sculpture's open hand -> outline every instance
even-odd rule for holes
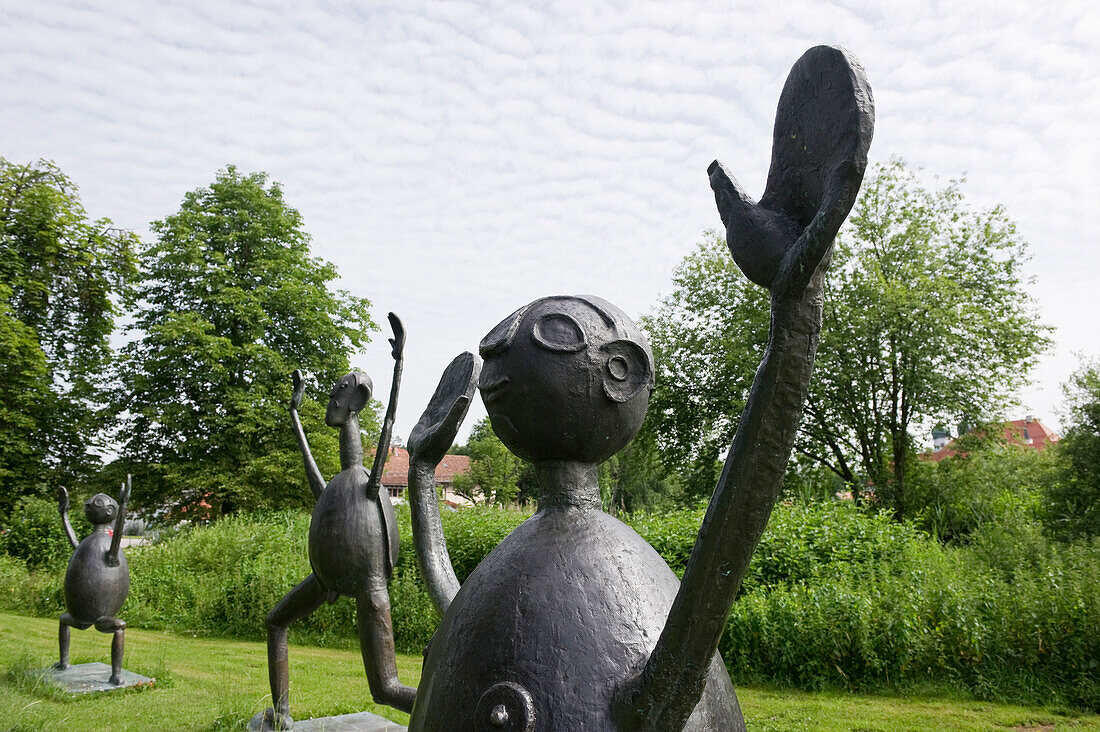
[[[394,337],[389,340],[392,351],[392,357],[396,360],[402,356],[405,343],[405,332],[402,324],[400,320],[394,313],[390,312],[388,317]]]
[[[859,62],[843,49],[821,46],[808,50],[793,67],[779,101],[773,137],[772,159],[765,192],[758,203],[751,200],[717,160],[709,166],[708,173],[718,209],[727,233],[727,243],[736,262],[750,280],[769,289],[774,296],[800,298],[814,273],[828,255],[835,235],[855,201],[864,172],[874,119],[871,91]]]
[[[63,487],[59,487],[57,491],[57,496],[59,511],[62,515],[66,514],[69,511],[70,503],[69,495],[67,489]]]
[[[480,374],[481,361],[471,353],[467,352],[458,356],[448,365],[427,407],[409,436],[408,447],[412,460],[420,460],[437,466],[453,442],[468,409]]]
[[[296,369],[292,375],[293,390],[289,408],[295,412],[299,407],[303,398],[305,386],[301,371]]]

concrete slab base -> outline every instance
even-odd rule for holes
[[[121,684],[117,685],[109,683],[112,668],[107,664],[100,662],[77,664],[63,670],[52,667],[32,672],[70,694],[81,694],[113,691],[138,686],[151,685],[155,683],[154,679],[123,669],[120,673]]]
[[[408,732],[406,727],[369,712],[359,712],[359,713],[294,721],[292,732]],[[259,712],[251,719],[248,725],[248,730],[255,732],[264,729],[262,725],[263,712]]]

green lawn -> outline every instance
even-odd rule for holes
[[[215,730],[236,728],[256,711],[268,706],[265,646],[261,643],[218,640],[128,629],[125,668],[161,679],[154,688],[66,700],[14,677],[12,670],[44,667],[56,660],[57,621],[0,613],[0,666],[5,672],[0,680],[0,730]],[[752,732],[807,730],[855,732],[895,732],[914,730],[1100,730],[1100,715],[1070,715],[1063,711],[1022,707],[952,698],[874,696],[833,693],[807,693],[743,687],[738,693]],[[296,718],[341,714],[366,709],[403,723],[407,715],[373,705],[357,651],[303,647],[291,645],[292,712]],[[72,634],[72,662],[109,661],[109,636],[90,630]],[[419,680],[420,658],[413,656],[399,657],[401,680],[414,686]]]

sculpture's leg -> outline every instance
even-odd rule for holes
[[[96,629],[105,633],[113,633],[111,659],[112,673],[108,683],[114,685],[121,685],[121,679],[120,674],[122,666],[124,647],[124,632],[126,625],[123,620],[112,617],[103,617],[96,620],[95,625]]]
[[[372,587],[357,599],[357,618],[363,662],[374,701],[407,712],[411,712],[417,689],[400,684],[397,672],[390,603],[385,581],[379,579],[370,583]]]
[[[327,593],[312,573],[285,596],[266,616],[268,651],[268,666],[273,705],[264,715],[265,727],[272,729],[289,729],[293,723],[289,710],[289,683],[287,629],[291,624],[313,612],[324,603]]]
[[[66,612],[60,617],[58,638],[59,642],[59,662],[53,667],[60,670],[66,669],[70,667],[69,659],[70,643],[70,625],[76,624],[70,614]]]

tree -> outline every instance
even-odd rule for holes
[[[453,488],[456,493],[474,503],[496,504],[501,505],[514,502],[520,494],[521,484],[527,477],[531,467],[508,450],[492,430],[488,417],[484,417],[474,424],[464,452],[470,457],[470,470],[468,474],[455,476]]]
[[[858,501],[863,485],[874,485],[876,496],[903,517],[906,511],[906,475],[915,446],[913,430],[929,421],[978,423],[996,417],[1048,341],[1025,286],[1026,246],[1001,207],[975,213],[966,206],[956,181],[929,192],[902,161],[892,160],[868,175],[852,216],[839,234],[826,284],[822,341],[796,450],[806,460],[829,469],[849,486]],[[649,427],[671,464],[688,469],[684,479],[698,491],[711,489],[719,449],[730,441],[764,343],[763,324],[767,322],[766,294],[737,272],[717,237],[710,235],[676,270],[673,293],[661,302],[654,316],[642,320],[653,343],[658,371]]]
[[[132,233],[117,230],[108,219],[89,220],[75,186],[56,165],[46,160],[20,166],[0,158],[0,295],[0,355],[5,373],[0,392],[0,441],[0,511],[9,511],[18,495],[51,494],[57,485],[85,482],[98,468],[108,416],[105,408],[113,357],[110,341],[115,319],[136,275],[134,252],[138,241]]]
[[[1048,341],[1025,286],[1029,281],[1022,271],[1028,249],[1002,207],[976,212],[967,207],[956,181],[931,191],[898,159],[880,165],[865,183],[847,229],[840,237],[826,292],[825,323],[813,389],[804,416],[800,451],[841,476],[858,500],[860,485],[868,481],[901,520],[907,512],[906,475],[915,447],[913,428],[929,422],[987,422],[1000,416]]]
[[[369,301],[328,287],[337,275],[334,266],[311,256],[299,213],[284,201],[281,188],[263,173],[243,174],[229,165],[210,186],[187,193],[178,212],[152,224],[158,240],[141,254],[142,278],[137,294],[140,305],[131,330],[139,336],[123,349],[122,387],[116,406],[126,417],[119,429],[124,459],[143,480],[135,480],[135,497],[147,507],[164,503],[182,510],[206,502],[219,511],[266,506],[313,505],[285,413],[291,390],[290,373],[298,367],[308,375],[310,399],[300,411],[319,463],[326,473],[338,470],[335,432],[320,425],[331,384],[349,370],[349,350],[365,345],[373,325],[368,313]],[[366,409],[361,416],[365,432],[371,427]]]
[[[1100,362],[1087,362],[1080,367],[1063,387],[1066,400],[1068,429],[1056,448],[1059,461],[1057,480],[1051,482],[1045,496],[1045,522],[1050,533],[1062,539],[1100,536]]]
[[[682,474],[685,499],[709,496],[717,480],[721,456],[729,446],[767,341],[769,306],[767,292],[748,281],[730,257],[723,239],[708,231],[693,253],[684,259],[673,274],[673,291],[661,300],[654,314],[641,317],[640,325],[649,338],[656,365],[656,383],[645,421],[636,440],[657,446],[669,471]]]

